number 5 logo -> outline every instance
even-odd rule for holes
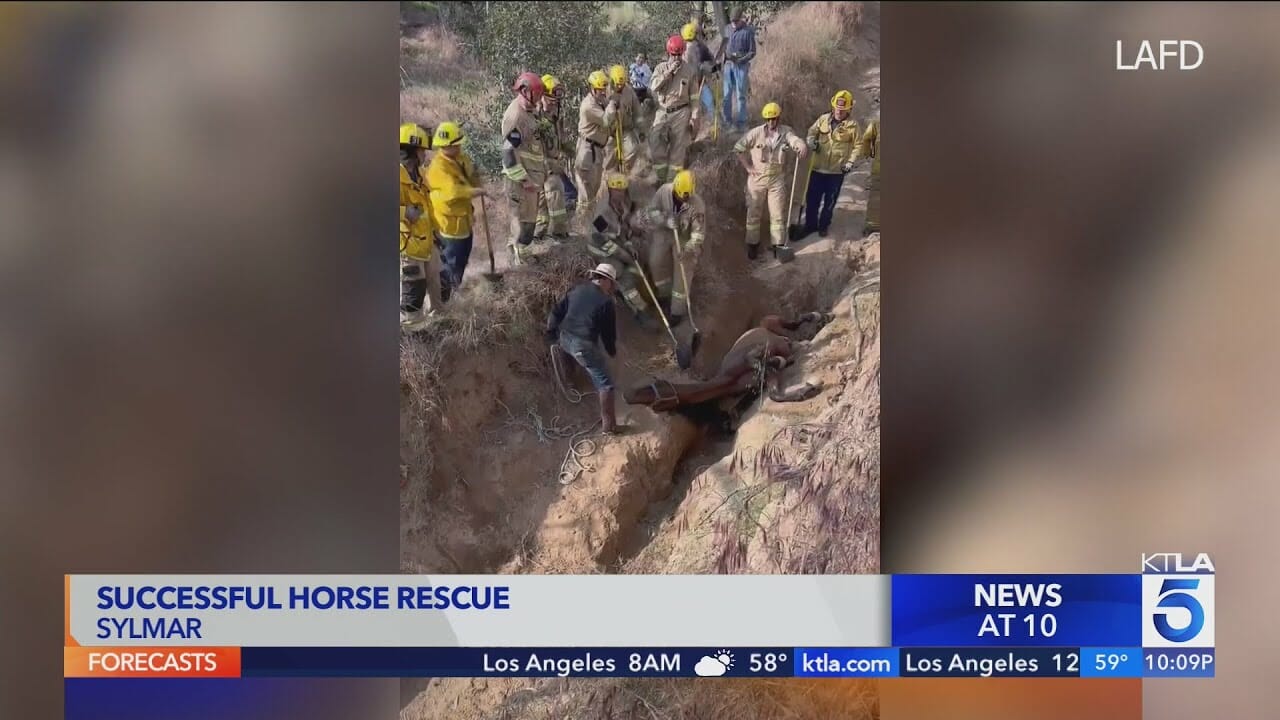
[[[1153,622],[1158,633],[1169,642],[1181,643],[1193,640],[1200,632],[1205,622],[1205,613],[1201,604],[1194,595],[1186,591],[1196,591],[1201,583],[1199,579],[1178,579],[1164,579],[1160,587],[1156,608],[1180,608],[1189,612],[1190,620],[1184,628],[1174,628],[1169,621],[1167,612],[1153,612]]]

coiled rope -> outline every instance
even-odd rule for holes
[[[570,445],[560,467],[557,479],[561,485],[571,484],[584,472],[593,472],[596,468],[592,465],[587,465],[584,460],[594,454],[598,448],[596,441],[585,436],[601,424],[599,420],[580,430],[575,430],[578,426],[574,424],[558,426],[559,416],[553,418],[551,427],[543,426],[539,419],[534,426],[540,437],[549,440],[570,439]],[[586,394],[567,386],[564,381],[565,374],[561,356],[554,344],[549,349],[550,360],[557,387],[568,402],[575,405],[581,403]]]

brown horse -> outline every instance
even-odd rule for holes
[[[768,397],[775,402],[796,402],[813,397],[821,388],[808,384],[794,390],[785,390],[780,387],[780,370],[793,362],[793,346],[788,332],[798,330],[805,322],[818,322],[820,327],[830,320],[830,316],[817,313],[805,313],[796,321],[785,321],[777,315],[765,316],[757,326],[743,333],[723,358],[716,376],[709,381],[677,383],[656,379],[648,384],[631,388],[624,393],[625,402],[635,405],[647,405],[656,411],[676,411],[689,409],[726,398],[752,397],[751,390],[767,389]]]

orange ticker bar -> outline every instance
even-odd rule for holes
[[[240,647],[64,647],[64,678],[126,677],[193,677],[226,678],[240,677]]]

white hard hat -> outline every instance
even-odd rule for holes
[[[600,263],[595,269],[591,271],[592,275],[603,277],[611,281],[617,282],[616,269],[610,263]]]

